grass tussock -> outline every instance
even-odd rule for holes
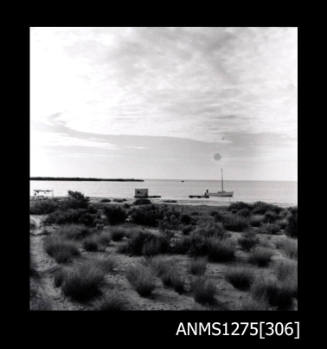
[[[84,225],[78,224],[66,224],[68,225],[63,225],[59,227],[58,231],[58,235],[65,239],[74,240],[81,240],[93,234],[93,231],[89,228]]]
[[[200,276],[205,274],[207,267],[207,259],[205,258],[195,258],[197,259],[192,259],[189,266],[189,270],[191,274]]]
[[[87,251],[91,252],[95,252],[102,251],[103,250],[102,246],[99,241],[99,237],[97,236],[93,236],[86,238],[83,242],[83,248]]]
[[[131,232],[127,229],[122,227],[115,227],[110,230],[112,239],[114,241],[120,241],[125,237],[129,237]]]
[[[226,280],[231,283],[234,287],[240,290],[248,290],[251,286],[255,279],[255,274],[253,270],[249,268],[243,267],[235,267],[228,270],[225,275]]]
[[[152,294],[156,286],[155,279],[155,277],[150,268],[140,264],[140,265],[135,266],[130,268],[127,272],[126,276],[129,282],[132,286],[138,293],[141,297],[150,297]]]
[[[271,277],[264,277],[262,278],[257,278],[253,285],[251,289],[251,294],[255,300],[263,301],[267,302],[270,306],[274,307],[278,310],[291,310],[293,306],[294,298],[296,295],[296,291],[293,286],[286,282],[279,282],[275,278]]]
[[[251,253],[249,257],[249,262],[256,265],[260,267],[266,267],[270,264],[271,260],[272,255],[273,257],[274,252],[272,249],[264,247],[256,247]]]
[[[193,281],[192,286],[193,296],[195,301],[201,304],[207,304],[211,305],[216,303],[215,302],[216,287],[212,280],[208,279],[204,277],[200,277]]]
[[[222,240],[212,239],[212,238],[208,240],[208,257],[209,261],[214,262],[226,262],[233,261],[235,258],[235,253],[236,249],[234,244],[229,240]]]
[[[148,199],[144,198],[138,198],[140,199],[136,199],[133,203],[133,205],[148,205],[153,203]]]
[[[298,243],[297,239],[290,238],[286,238],[281,240],[276,243],[276,247],[281,250],[282,253],[287,257],[292,259],[296,259],[298,256]]]
[[[50,237],[52,236],[45,238],[45,245],[44,243],[45,250],[49,255],[55,259],[57,263],[68,263],[72,261],[74,257],[76,257],[80,255],[79,251],[78,246],[75,242],[58,238],[59,237]]]
[[[245,251],[249,251],[253,248],[259,243],[259,239],[257,238],[256,233],[252,232],[248,232],[243,236],[238,239],[238,242],[241,248]]]
[[[103,283],[104,279],[105,272],[98,266],[94,263],[90,262],[84,262],[84,263],[76,265],[66,272],[62,284],[62,289],[64,294],[74,300],[81,302],[86,302],[92,299],[100,294],[100,289]]]
[[[106,273],[110,273],[114,272],[118,265],[116,258],[112,256],[108,256],[108,257],[101,259],[97,260],[96,265],[100,268]]]
[[[110,311],[108,312],[123,311],[128,310],[128,303],[127,301],[121,293],[115,290],[111,290],[113,291],[108,292],[100,299],[95,303],[95,310],[100,311]]]
[[[136,231],[133,235],[127,242],[125,246],[119,251],[132,255],[140,255],[151,256],[159,254],[168,252],[169,244],[169,240],[162,236],[157,236],[151,233],[146,232],[142,231]]]
[[[59,203],[57,199],[46,199],[42,200],[34,200],[30,201],[30,214],[40,215],[49,214],[55,211],[59,208]]]
[[[113,205],[112,206],[108,206],[104,207],[104,213],[109,224],[114,225],[121,224],[125,222],[127,217],[127,213],[126,212],[122,207]]]
[[[92,213],[87,209],[80,208],[76,209],[71,209],[64,210],[57,210],[49,214],[45,220],[44,219],[44,224],[48,225],[55,224],[59,225],[68,224],[82,224],[88,226],[95,226],[96,222],[96,213]]]
[[[224,228],[228,230],[237,232],[241,232],[247,229],[249,225],[249,223],[248,219],[242,216],[235,214],[228,213],[223,216],[222,219],[223,224]]]
[[[276,276],[278,280],[283,282],[287,280],[291,283],[291,279],[294,279],[294,283],[297,283],[297,270],[298,272],[297,262],[293,260],[287,259],[283,259],[275,262],[274,268]]]

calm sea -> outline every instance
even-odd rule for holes
[[[186,180],[183,182],[180,180],[146,180],[143,182],[115,182],[61,181],[30,181],[30,193],[33,194],[33,189],[54,189],[54,196],[66,196],[68,190],[80,191],[88,196],[99,197],[133,198],[135,188],[149,188],[149,195],[161,195],[162,199],[168,199],[189,200],[188,195],[202,195],[207,188],[211,192],[220,190],[220,181],[210,180]],[[287,206],[297,205],[297,182],[279,181],[230,181],[226,180],[224,183],[224,189],[234,191],[233,198],[216,198],[193,200],[197,203],[218,204],[240,201],[249,202],[262,201]]]

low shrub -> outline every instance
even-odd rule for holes
[[[182,245],[185,249],[188,245],[189,246],[187,252],[189,255],[194,256],[204,256],[208,254],[208,247],[209,243],[208,242],[209,238],[201,236],[196,234],[192,234],[188,239],[184,238],[183,245]]]
[[[34,200],[30,201],[30,214],[40,215],[47,214],[51,213],[55,211],[59,208],[59,204],[57,199],[46,199],[44,200]]]
[[[183,235],[189,235],[193,230],[194,229],[192,225],[187,225],[183,227],[182,230]]]
[[[205,278],[206,277],[200,277],[195,280],[194,280],[192,284],[192,288],[193,294],[195,301],[201,304],[214,304],[216,300],[215,301],[216,288],[215,284],[210,280]]]
[[[251,289],[251,292],[254,298],[254,299],[263,300],[267,301],[271,306],[275,307],[279,310],[287,310],[291,309],[293,304],[293,300],[295,296],[295,290],[286,283],[279,282],[275,279],[270,277],[271,278],[257,278]]]
[[[161,278],[163,284],[167,287],[173,288],[177,293],[181,294],[185,292],[186,292],[185,284],[186,282],[185,278],[175,271],[172,266],[162,273]]]
[[[93,236],[86,238],[83,242],[83,248],[87,251],[92,252],[96,252],[102,249],[101,248],[101,247],[97,236]]]
[[[208,257],[209,261],[214,262],[224,262],[233,261],[235,258],[235,249],[236,251],[234,244],[229,240],[218,240],[213,238],[209,238],[207,243],[208,253]]]
[[[257,227],[261,226],[261,225],[264,221],[264,215],[255,214],[250,217],[250,225],[253,227]]]
[[[180,219],[180,222],[184,225],[190,225],[192,222],[192,217],[186,214],[183,214]]]
[[[247,268],[243,267],[236,267],[231,269],[230,269],[226,272],[225,276],[226,280],[230,282],[234,287],[241,290],[248,290],[254,281],[255,277],[255,275],[252,269]]]
[[[286,281],[286,280],[290,281],[290,279],[294,279],[294,282],[297,283],[297,273],[298,271],[297,266],[297,262],[293,260],[286,259],[282,259],[277,261],[274,266],[275,272],[278,280],[282,281]]]
[[[251,204],[250,204],[243,202],[234,202],[236,203],[231,203],[228,208],[229,211],[239,211],[245,209],[250,210],[252,208]]]
[[[221,223],[217,222],[216,223],[212,223],[206,224],[201,226],[195,230],[194,230],[193,234],[195,237],[195,235],[203,237],[213,237],[223,239],[226,235],[226,231]]]
[[[97,260],[97,262],[96,262],[99,268],[100,268],[106,273],[111,273],[114,271],[118,264],[116,259],[112,256],[110,256],[105,258]]]
[[[58,234],[64,238],[66,239],[75,240],[80,240],[85,238],[93,234],[93,231],[91,230],[87,227],[83,225],[73,224],[68,224],[66,225],[62,225],[58,230]]]
[[[136,199],[133,203],[135,205],[148,205],[153,203],[148,199],[144,198],[138,198],[140,199]]]
[[[266,224],[262,224],[258,232],[262,234],[267,234],[274,235],[280,232],[280,226],[278,224],[272,223],[264,223]]]
[[[250,216],[251,212],[248,208],[242,208],[241,210],[237,211],[237,215],[242,216],[240,217],[244,217],[246,218]]]
[[[278,214],[274,211],[269,210],[265,212],[264,218],[264,222],[269,223],[274,223],[278,218]]]
[[[121,241],[124,237],[128,237],[129,235],[129,231],[124,228],[118,227],[117,228],[113,228],[110,230],[111,234],[111,237],[113,241]]]
[[[123,311],[128,310],[128,303],[121,293],[115,290],[108,292],[99,300],[95,303],[95,310],[100,311]]]
[[[298,235],[298,222],[297,224],[298,218],[298,212],[297,208],[292,208],[290,211],[291,214],[290,214],[286,228],[286,234],[290,236],[291,237],[297,237]]]
[[[170,240],[169,251],[171,254],[185,254],[189,252],[191,245],[191,238],[187,236],[188,237],[183,237]]]
[[[58,210],[50,213],[44,221],[44,224],[48,225],[51,224],[56,224],[60,225],[65,224],[83,224],[87,226],[95,226],[96,218],[96,214],[89,213],[88,209],[69,209],[67,210]]]
[[[265,267],[269,265],[272,257],[274,253],[270,248],[262,247],[256,247],[252,252],[250,256],[249,257],[249,262],[256,265],[260,267]]]
[[[135,208],[133,208],[130,215],[131,217],[132,222],[136,224],[147,226],[157,227],[159,222],[163,217],[163,212],[156,207],[155,205],[144,205],[146,206],[142,206]]]
[[[54,272],[54,285],[55,287],[59,287],[62,286],[65,276],[67,271],[65,269],[61,268]]]
[[[284,255],[292,259],[296,259],[298,256],[298,242],[296,239],[290,238],[286,238],[281,240],[276,243],[276,247],[281,250]]]
[[[60,205],[62,209],[84,209],[88,208],[89,204],[89,198],[85,196],[81,192],[75,191],[68,191],[68,197],[64,200],[62,201]]]
[[[140,264],[140,265],[130,268],[127,272],[127,278],[130,283],[140,296],[144,297],[148,297],[151,296],[155,288],[155,278],[150,268],[147,267]]]
[[[250,250],[258,244],[259,240],[254,232],[248,232],[243,236],[238,239],[238,242],[240,246],[243,250],[248,251]]]
[[[76,257],[80,255],[80,253],[77,244],[71,241],[61,239],[52,237],[50,236],[45,239],[45,250],[49,255],[55,259],[57,263],[67,263],[72,261],[73,257]]]
[[[95,297],[100,294],[100,289],[103,283],[105,272],[95,264],[91,262],[85,262],[81,264],[76,265],[68,271],[65,275],[62,286],[63,293],[74,300],[81,302],[85,302]]]
[[[141,231],[137,231],[128,241],[125,246],[123,250],[125,253],[129,253],[131,255],[143,255],[149,256],[168,252],[169,243],[165,237],[161,236],[157,236],[150,233]]]
[[[120,224],[125,222],[127,217],[127,214],[124,209],[118,206],[108,206],[104,208],[104,213],[109,223],[109,224],[113,225]]]
[[[195,258],[197,259],[192,259],[189,266],[190,273],[194,275],[204,275],[207,267],[207,259],[205,258]]]
[[[282,209],[282,208],[275,205],[259,201],[257,202],[255,202],[252,206],[252,214],[260,214],[264,215],[267,211],[275,212],[273,213],[279,214]]]
[[[102,231],[98,237],[98,241],[101,245],[105,246],[109,244],[111,240],[112,236],[111,238],[111,233],[107,231]]]
[[[249,225],[248,221],[249,220],[244,217],[238,215],[234,215],[229,213],[229,214],[224,215],[223,218],[222,222],[225,229],[237,232],[241,232],[245,230],[248,226]]]
[[[101,199],[100,202],[103,203],[111,202],[111,200],[107,198],[103,198],[105,199]]]

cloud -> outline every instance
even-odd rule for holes
[[[65,144],[84,146],[80,142],[88,141],[88,148],[111,147],[112,152],[124,152],[124,141],[131,151],[143,151],[147,148],[170,139],[183,146],[188,142],[200,142],[202,150],[209,148],[211,154],[218,148],[225,160],[243,155],[249,157],[270,154],[272,149],[285,154],[296,146],[297,132],[297,28],[258,27],[254,28],[186,28],[155,27],[113,28],[68,28],[31,28],[31,120],[33,125],[32,138],[45,131],[56,133],[58,148],[62,136]]]

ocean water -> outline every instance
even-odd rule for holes
[[[97,197],[133,198],[135,188],[149,188],[149,195],[161,195],[161,199],[171,199],[192,201],[197,204],[201,203],[206,204],[221,204],[239,201],[249,202],[262,201],[277,204],[283,206],[290,206],[297,205],[297,182],[283,181],[224,181],[224,189],[227,191],[234,191],[234,196],[231,198],[223,198],[197,199],[193,200],[188,198],[189,195],[202,195],[207,188],[211,192],[220,190],[220,181],[210,180],[186,180],[182,183],[181,180],[157,180],[153,179],[142,182],[118,182],[58,181],[30,181],[30,194],[32,195],[34,189],[53,189],[55,196],[66,196],[68,190],[79,191],[88,196]]]

